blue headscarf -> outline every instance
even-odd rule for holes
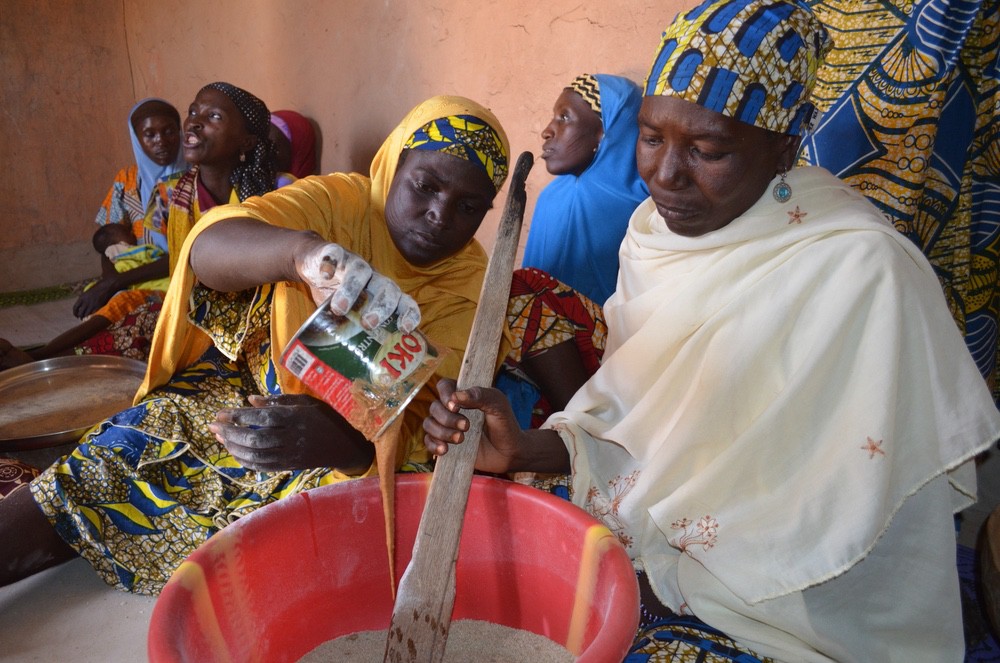
[[[188,168],[178,139],[178,152],[174,162],[165,166],[161,166],[148,157],[143,149],[139,138],[132,124],[132,118],[140,107],[151,101],[159,102],[173,109],[170,103],[160,98],[150,97],[141,100],[135,104],[129,112],[128,121],[128,128],[134,156],[138,169],[138,187],[139,195],[143,205],[143,210],[148,210],[157,183],[175,173],[184,171]],[[178,118],[178,133],[181,131],[180,122]]]
[[[578,176],[569,174],[557,176],[540,194],[536,202],[523,259],[523,266],[541,269],[602,305],[615,290],[618,270],[618,251],[625,234],[630,216],[639,203],[650,195],[636,169],[635,151],[638,134],[637,117],[643,94],[637,84],[624,77],[597,74],[604,134],[591,164]]]

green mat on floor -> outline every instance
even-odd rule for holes
[[[81,292],[86,284],[90,282],[90,279],[78,282],[58,285],[44,288],[0,293],[0,308],[21,305],[31,305],[68,298],[76,295]]]

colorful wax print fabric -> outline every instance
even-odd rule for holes
[[[922,249],[937,273],[951,310],[981,373],[991,386],[995,401],[1000,395],[997,383],[1000,243],[1000,91],[1000,2],[932,0],[915,3],[825,1],[808,3],[831,32],[835,47],[819,71],[813,100],[823,113],[813,135],[806,137],[801,162],[823,166],[867,196],[892,223]]]

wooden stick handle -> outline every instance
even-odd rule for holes
[[[462,526],[482,430],[483,414],[478,410],[462,410],[471,423],[463,444],[450,447],[449,452],[437,460],[428,496],[417,532],[412,558],[401,579],[394,607],[384,659],[386,663],[438,662],[443,658],[455,595],[455,568]],[[533,163],[533,154],[524,151],[519,157],[513,173],[495,245],[487,267],[480,298],[457,383],[459,389],[492,384],[506,313],[512,274],[518,245],[526,200],[525,181]]]

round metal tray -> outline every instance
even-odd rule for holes
[[[146,365],[141,361],[115,356],[83,355],[61,357],[34,362],[0,372],[0,451],[19,451],[55,446],[76,440],[89,428],[111,415],[131,406],[133,398],[144,377]]]

